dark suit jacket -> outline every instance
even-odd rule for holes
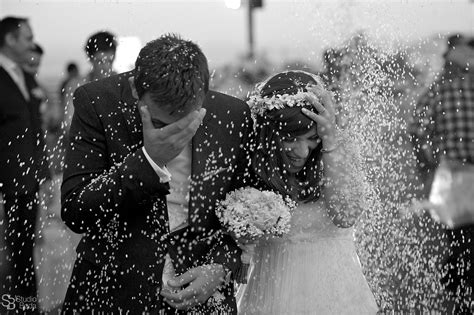
[[[240,265],[240,251],[231,238],[215,232],[221,228],[214,210],[217,201],[224,198],[226,193],[244,185],[243,176],[248,160],[246,147],[251,122],[249,109],[243,101],[220,93],[209,91],[203,106],[208,110],[203,122],[192,141],[192,170],[189,209],[189,228],[169,236],[166,200],[169,184],[162,184],[142,152],[143,140],[141,119],[127,80],[131,73],[125,73],[84,85],[76,90],[74,103],[75,111],[70,131],[70,145],[67,149],[62,194],[62,218],[73,231],[84,234],[77,250],[79,257],[98,267],[108,276],[97,281],[120,289],[97,299],[108,299],[110,304],[120,307],[137,312],[155,310],[158,304],[156,289],[160,287],[164,256],[169,249],[177,273],[182,273],[192,267],[211,262],[220,263],[235,272]]]
[[[39,107],[42,101],[33,91],[38,88],[36,81],[31,75],[24,73],[26,86],[30,95],[30,101],[26,100],[17,85],[6,71],[0,66],[0,181],[3,185],[0,191],[7,195],[21,195],[32,194],[38,191],[38,184],[40,180],[49,177],[46,159],[45,148],[43,134],[41,127],[41,117],[39,111]]]

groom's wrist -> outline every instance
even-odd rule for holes
[[[170,181],[172,176],[169,172],[166,166],[160,166],[154,162],[152,158],[149,155],[145,148],[146,147],[142,147],[143,155],[144,153],[145,157],[155,172],[159,177],[161,183],[166,183]]]
[[[231,269],[226,267],[227,266],[223,266],[224,268],[225,277],[224,278],[224,285],[227,286],[232,280],[232,271]]]

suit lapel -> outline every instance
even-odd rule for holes
[[[30,117],[35,133],[41,133],[41,127],[42,121],[40,111],[39,113],[41,104],[44,100],[39,96],[31,92],[35,89],[40,89],[34,77],[34,76],[28,74],[23,72],[25,82],[25,86],[29,95],[29,101],[24,100],[26,102],[30,112]]]
[[[143,144],[142,121],[138,109],[138,102],[132,95],[131,88],[129,84],[128,79],[133,74],[130,72],[120,75],[119,80],[120,84],[122,87],[119,106],[124,118],[128,131],[132,145],[130,149],[133,151]]]
[[[211,119],[212,113],[208,107],[207,112],[202,124],[198,130],[192,140],[192,159],[191,170],[190,199],[188,207],[189,213],[189,223],[191,226],[204,228],[208,227],[213,223],[209,221],[209,210],[213,208],[213,204],[215,199],[211,194],[211,189],[213,188],[212,181],[206,174],[209,173],[211,160],[213,159],[213,154],[218,145],[216,137],[219,135],[218,125],[216,124],[214,119]]]
[[[34,76],[23,71],[23,76],[25,84],[26,89],[30,100],[31,102],[34,98],[38,99],[37,96],[32,94],[32,91],[37,88],[39,87],[39,86]],[[41,101],[43,101],[42,98]]]
[[[202,125],[198,129],[195,135],[192,139],[192,160],[191,169],[192,179],[200,180],[203,175],[205,171],[205,162],[209,150],[208,146],[209,140],[209,135],[215,133],[214,126],[210,118],[210,114],[207,114],[204,119]]]
[[[4,68],[0,66],[0,79],[5,87],[11,93],[10,97],[14,97],[16,101],[16,106],[21,108],[29,113],[30,121],[32,125],[33,134],[37,134],[41,132],[41,117],[39,113],[39,107],[42,100],[35,97],[30,91],[38,86],[33,76],[24,73],[25,86],[30,96],[30,100],[26,100],[23,94],[15,82]]]
[[[5,81],[10,87],[13,92],[14,90],[17,95],[23,99],[26,104],[28,102],[25,98],[23,94],[20,89],[16,83],[6,70],[2,67],[0,67],[0,75],[4,77]],[[25,81],[25,85],[26,87],[26,83]],[[28,91],[27,91],[28,93],[30,92]]]

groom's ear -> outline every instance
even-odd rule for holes
[[[137,91],[135,85],[134,81],[134,77],[132,76],[128,78],[128,81],[131,88],[132,94],[133,97],[138,100],[139,99]]]

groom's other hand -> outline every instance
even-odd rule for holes
[[[191,269],[182,275],[173,279],[168,281],[168,285],[174,292],[167,289],[163,289],[160,294],[163,296],[165,301],[171,306],[179,310],[186,310],[203,303],[216,291],[218,287],[224,283],[225,271],[223,266],[219,264],[212,264],[210,265],[204,265]],[[180,289],[188,284],[189,284],[185,289]]]
[[[145,150],[152,159],[159,167],[163,167],[170,161],[180,154],[180,153],[189,142],[195,134],[201,123],[206,113],[206,109],[202,108],[198,110],[192,111],[188,114],[180,119],[161,128],[155,128],[153,124],[151,115],[146,105],[139,105],[140,114],[142,119],[144,144]]]

